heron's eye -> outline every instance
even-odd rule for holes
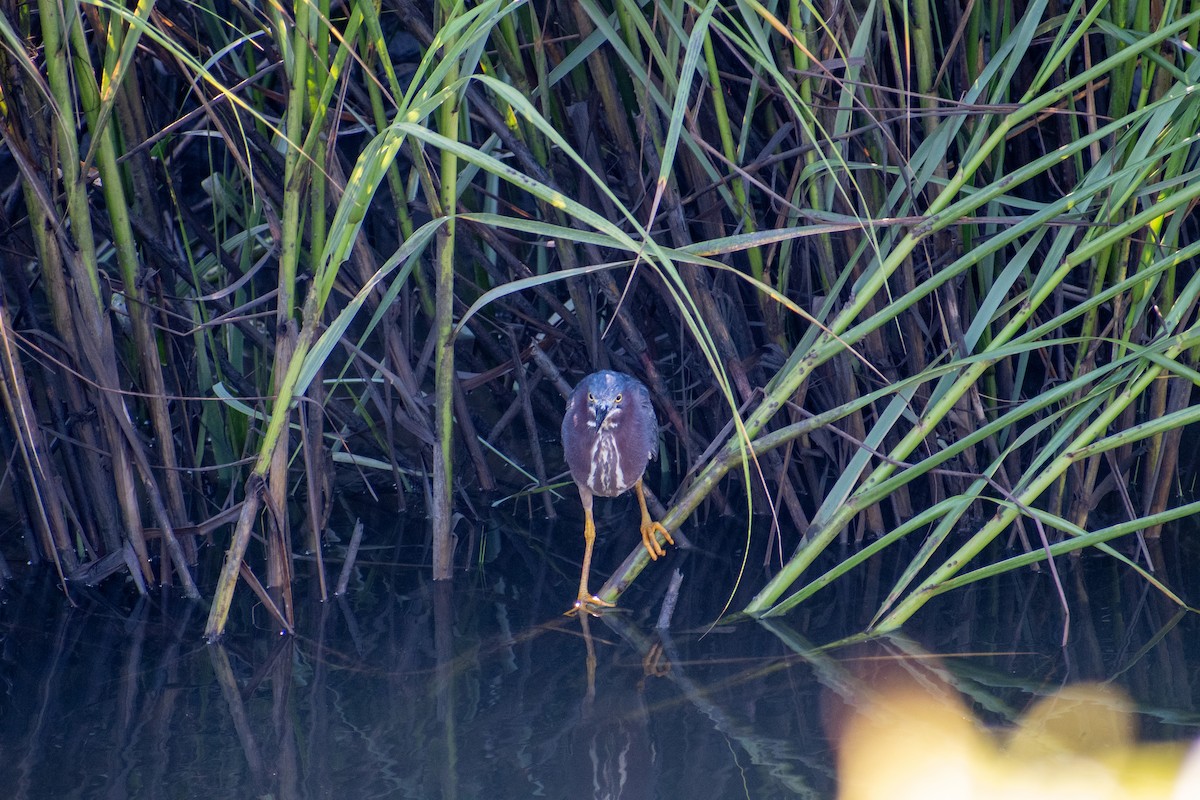
[[[622,394],[618,393],[614,399],[614,403],[620,404],[622,401]]]
[[[587,398],[589,403],[591,403],[595,401],[595,397],[593,393],[589,392]]]

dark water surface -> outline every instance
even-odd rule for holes
[[[1026,572],[937,598],[900,636],[854,649],[815,649],[864,628],[894,579],[879,567],[818,594],[791,615],[772,624],[745,623],[705,632],[725,601],[741,557],[691,550],[650,566],[615,614],[588,621],[562,616],[577,582],[578,532],[573,525],[539,529],[490,531],[471,545],[487,554],[449,586],[429,582],[424,553],[390,543],[404,540],[394,530],[372,529],[347,597],[323,604],[310,597],[297,598],[300,636],[282,638],[242,585],[224,644],[208,647],[200,639],[207,607],[162,594],[141,601],[115,584],[74,593],[78,608],[69,607],[48,575],[9,585],[0,604],[0,796],[7,798],[739,798],[832,797],[836,792],[831,720],[865,688],[862,665],[873,660],[937,656],[945,677],[989,724],[1005,725],[1041,696],[1071,681],[1109,679],[1133,697],[1142,738],[1175,740],[1196,736],[1200,719],[1200,625],[1127,567],[1101,555],[1057,562],[1072,613],[1068,645],[1059,647],[1065,617],[1049,575]],[[1176,531],[1164,537],[1160,578],[1194,604],[1200,572],[1195,533]],[[654,627],[671,572],[678,566],[685,576],[670,635]],[[600,540],[595,587],[629,547]]]

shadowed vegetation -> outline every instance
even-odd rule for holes
[[[434,577],[470,564],[469,547],[454,548],[453,519],[503,497],[527,515],[554,514],[550,485],[563,470],[557,435],[565,393],[580,376],[602,366],[632,373],[649,386],[663,427],[660,489],[676,490],[662,521],[673,531],[694,515],[772,513],[780,524],[744,552],[782,565],[743,610],[755,616],[779,614],[908,535],[924,541],[878,611],[873,630],[895,629],[935,593],[1079,547],[1104,548],[1118,536],[1156,535],[1164,522],[1190,513],[1194,460],[1185,457],[1197,352],[1197,149],[1200,10],[1180,4],[1048,3],[519,2],[245,5],[239,3],[3,4],[4,262],[0,330],[8,480],[28,527],[27,554],[82,582],[124,572],[140,586],[171,581],[210,602],[209,636],[221,635],[235,585],[244,581],[291,628],[294,553],[308,551],[325,592],[325,525],[337,492],[381,493],[403,513],[427,515]],[[823,577],[805,570],[839,536],[868,544]],[[210,538],[226,553],[220,576],[196,585],[197,546]],[[639,545],[599,595],[612,601],[648,560]],[[691,538],[722,552],[748,543],[705,540],[702,529]],[[988,546],[1004,535],[1017,541],[1017,556]]]

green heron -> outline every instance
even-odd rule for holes
[[[653,561],[666,553],[654,533],[661,532],[667,543],[675,543],[662,524],[651,520],[644,496],[642,478],[649,460],[656,455],[658,426],[648,390],[642,383],[627,374],[610,371],[599,371],[584,378],[571,393],[562,425],[564,456],[580,494],[585,516],[585,550],[576,609],[613,605],[591,594],[587,586],[595,533],[592,505],[594,496],[616,497],[632,487],[636,493],[641,511],[640,530],[644,546]]]

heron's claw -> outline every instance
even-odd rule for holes
[[[666,554],[664,546],[657,540],[655,533],[660,532],[667,543],[674,545],[674,541],[667,529],[659,522],[645,520],[640,528],[644,547],[653,561]]]
[[[581,610],[592,616],[600,616],[601,612],[607,609],[611,609],[616,608],[616,604],[606,601],[595,595],[580,595],[573,607],[564,613],[565,616],[576,616]]]

